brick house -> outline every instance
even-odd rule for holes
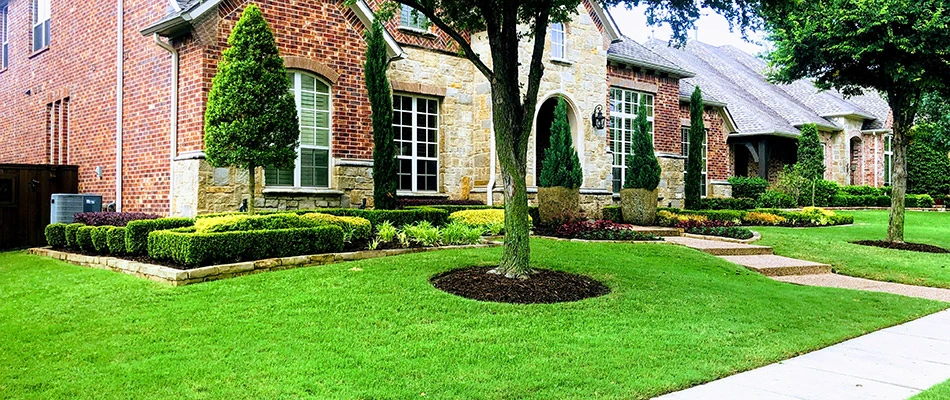
[[[246,171],[212,167],[204,160],[202,135],[204,106],[227,37],[248,2],[229,0],[138,0],[100,7],[92,18],[88,10],[43,0],[1,0],[4,57],[0,77],[0,135],[6,145],[0,148],[0,162],[80,165],[80,191],[104,195],[104,203],[114,202],[119,210],[181,215],[236,209],[247,196]],[[527,184],[534,193],[540,155],[548,144],[551,115],[557,98],[567,101],[574,142],[584,170],[582,202],[590,215],[597,216],[602,206],[615,203],[636,106],[647,107],[663,172],[660,196],[664,205],[681,206],[689,93],[695,84],[706,85],[691,66],[623,37],[610,15],[595,2],[583,2],[570,23],[550,26],[535,129],[529,143]],[[260,207],[274,209],[358,205],[372,200],[372,131],[362,69],[365,47],[363,36],[378,1],[305,0],[298,2],[255,0],[269,23],[291,76],[299,113],[302,138],[294,170],[265,170],[258,184]],[[386,25],[395,113],[394,123],[400,154],[400,195],[501,202],[500,171],[494,155],[489,85],[468,60],[459,56],[455,43],[407,9]],[[730,98],[712,90],[707,96],[705,123],[707,130],[705,193],[709,196],[729,196],[727,178],[733,174],[735,120]],[[474,32],[469,37],[476,52],[488,55],[486,35]],[[608,120],[607,129],[594,129],[590,120],[600,109]]]

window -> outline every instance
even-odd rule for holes
[[[625,179],[626,167],[626,156],[630,154],[631,148],[631,139],[633,132],[633,123],[636,117],[638,107],[646,107],[646,111],[651,140],[653,135],[654,107],[654,98],[652,94],[644,93],[618,88],[611,88],[610,93],[610,150],[613,154],[612,165],[612,173],[613,193],[619,193]]]
[[[708,177],[708,129],[705,129],[705,133],[703,137],[703,141],[701,163],[701,176],[702,182],[700,194],[704,199],[707,195]],[[688,157],[689,137],[689,127],[684,125],[681,129],[681,154]],[[686,172],[684,167],[684,177]]]
[[[402,5],[400,21],[400,26],[403,28],[407,28],[413,30],[428,31],[429,21],[426,16],[411,7],[404,5]]]
[[[437,100],[428,98],[405,95],[394,95],[393,102],[394,115],[393,120],[394,137],[398,151],[398,190],[417,192],[438,192],[438,167],[439,128],[438,113],[439,105]]]
[[[884,182],[885,186],[892,186],[893,160],[893,135],[884,135]]]
[[[46,109],[47,158],[49,164],[68,164],[69,132],[69,98],[66,98],[47,104]]]
[[[566,31],[564,23],[553,23],[550,25],[551,39],[551,58],[555,60],[566,60]]]
[[[33,24],[32,33],[33,45],[32,50],[35,52],[49,46],[50,42],[50,0],[33,0],[32,20]]]
[[[329,188],[331,121],[331,98],[329,85],[312,75],[296,71],[287,73],[296,102],[300,132],[300,139],[296,164],[293,170],[268,167],[265,172],[265,186],[286,186],[320,188]]]
[[[0,5],[0,70],[8,68],[9,63],[9,31],[8,4]]]

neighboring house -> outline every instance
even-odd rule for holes
[[[788,85],[769,84],[764,75],[767,66],[764,61],[730,46],[717,47],[694,41],[679,49],[669,47],[665,42],[653,41],[647,46],[662,56],[695,73],[694,77],[683,79],[685,83],[699,85],[706,94],[726,103],[733,128],[729,135],[732,163],[736,175],[758,175],[774,182],[783,166],[795,163],[799,130],[803,124],[813,123],[818,126],[823,147],[825,151],[826,179],[842,184],[882,186],[891,184],[892,152],[889,107],[881,97],[873,93],[846,99],[835,91],[820,91],[809,81],[801,80]]]

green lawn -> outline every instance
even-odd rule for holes
[[[948,304],[885,294],[798,286],[776,282],[710,256],[684,248],[660,244],[593,244],[535,239],[532,244],[534,266],[589,274],[612,288],[610,295],[578,302],[553,305],[517,305],[475,302],[432,289],[427,278],[450,268],[490,264],[499,258],[501,249],[451,250],[260,274],[175,288],[112,272],[78,267],[21,253],[0,253],[0,392],[9,397],[58,398],[407,398],[421,396],[440,398],[647,398],[774,362],[946,308]]]
[[[880,240],[885,238],[888,218],[888,211],[841,211],[855,216],[855,224],[848,226],[809,228],[793,228],[759,227],[753,228],[762,234],[762,240],[756,244],[773,246],[777,254],[830,264],[840,273],[857,277],[916,285],[950,288],[950,255],[913,252],[869,247],[848,243],[857,240]],[[906,215],[905,240],[909,242],[923,243],[950,248],[950,213],[909,211]]]
[[[950,399],[950,379],[929,389],[913,397],[911,400],[943,400]]]

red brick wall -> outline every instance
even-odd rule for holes
[[[656,89],[654,100],[654,146],[656,152],[679,154],[681,137],[680,133],[679,88],[679,78],[665,77],[638,69],[631,69],[609,64],[607,74],[608,86],[615,86],[638,91],[653,92],[636,88],[633,84],[655,85]],[[607,93],[607,102],[609,105],[609,93]]]
[[[708,130],[708,139],[707,167],[709,180],[725,180],[732,176],[732,169],[727,141],[728,134],[725,130],[724,123],[720,109],[712,107],[705,107],[704,114],[704,122],[705,126]],[[690,110],[688,102],[680,104],[680,112],[679,117],[684,120],[689,120],[690,116]]]
[[[47,154],[46,104],[69,97],[69,125],[68,164],[79,164],[80,192],[103,194],[105,204],[115,199],[115,124],[116,28],[114,3],[105,3],[91,9],[54,1],[51,8],[51,42],[48,50],[31,55],[31,0],[11,0],[9,4],[10,66],[0,74],[0,147],[0,162],[43,164],[49,162]],[[165,11],[165,2],[144,0],[125,2],[125,128],[124,199],[126,210],[167,212],[167,200],[161,198],[168,189],[167,173],[163,173],[155,154],[167,154],[156,137],[166,137],[167,129],[159,132],[153,121],[167,116],[167,106],[153,84],[162,87],[158,80],[167,77],[167,55],[138,33],[139,29],[161,17]],[[100,180],[94,172],[97,165],[104,170]],[[153,87],[151,91],[140,90],[144,87]]]

